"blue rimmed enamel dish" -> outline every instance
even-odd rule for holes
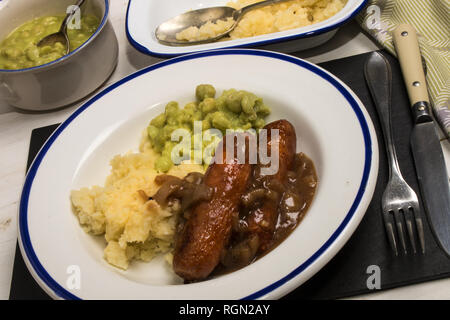
[[[208,50],[239,47],[251,47],[288,53],[308,49],[322,44],[331,39],[340,27],[355,17],[369,0],[349,0],[342,10],[327,20],[312,25],[280,32],[253,37],[199,45],[171,46],[160,43],[156,38],[154,32],[158,25],[171,18],[189,10],[225,5],[228,1],[220,0],[211,0],[207,2],[196,0],[167,0],[163,1],[153,0],[129,0],[126,19],[126,32],[129,42],[138,50],[146,54],[161,57],[170,57]]]
[[[41,65],[29,68],[13,70],[0,69],[0,99],[11,105],[25,110],[38,111],[57,109],[80,100],[93,92],[106,81],[116,67],[118,59],[118,42],[113,28],[109,19],[109,0],[88,0],[81,6],[81,15],[92,14],[98,17],[101,21],[100,25],[89,39],[74,51],[54,61]],[[0,5],[0,43],[12,31],[22,24],[35,18],[54,15],[62,15],[66,13],[68,7],[74,4],[74,0],[61,0],[57,1],[51,0],[1,0]]]
[[[19,206],[19,242],[24,259],[32,275],[45,291],[54,298],[71,299],[240,299],[279,298],[299,286],[321,269],[344,245],[361,221],[372,197],[375,186],[378,168],[378,147],[374,129],[366,110],[357,97],[339,80],[319,67],[291,56],[265,51],[238,49],[231,49],[187,55],[162,62],[139,71],[110,86],[92,98],[72,114],[47,141],[32,164],[27,175]],[[109,171],[109,161],[114,155],[137,149],[142,132],[151,118],[161,112],[168,101],[176,100],[183,104],[192,100],[195,87],[201,83],[212,83],[220,92],[225,89],[235,88],[248,90],[262,97],[273,111],[268,120],[287,119],[295,126],[298,137],[297,149],[309,155],[315,163],[319,180],[316,196],[308,213],[292,234],[274,250],[252,264],[238,271],[199,283],[182,284],[161,257],[148,263],[134,261],[127,271],[121,271],[107,264],[103,259],[104,239],[84,233],[71,209],[69,196],[72,189],[103,183]]]

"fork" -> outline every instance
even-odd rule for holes
[[[365,66],[365,77],[381,121],[382,129],[388,156],[389,166],[389,180],[385,190],[382,196],[382,209],[384,222],[389,242],[396,256],[398,255],[400,244],[399,246],[396,239],[398,238],[404,253],[407,254],[406,235],[406,230],[414,253],[414,255],[417,251],[415,238],[414,225],[416,226],[417,236],[421,249],[422,253],[425,253],[425,244],[422,219],[417,195],[404,179],[401,174],[393,141],[393,136],[391,122],[391,107],[392,75],[390,66],[387,60],[382,54],[375,52],[368,59]]]

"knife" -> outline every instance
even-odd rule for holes
[[[450,258],[450,196],[449,179],[441,146],[430,111],[430,105],[425,76],[423,71],[416,30],[408,24],[398,25],[392,34],[412,108],[414,127],[411,136],[411,146],[417,174],[426,213],[433,234],[438,244]]]

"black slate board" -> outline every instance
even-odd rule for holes
[[[387,161],[379,121],[364,79],[363,70],[364,64],[369,54],[364,54],[332,61],[320,65],[334,74],[349,86],[358,96],[366,107],[374,123],[380,146],[379,176],[374,196],[366,214],[359,227],[344,248],[322,270],[306,283],[286,296],[285,299],[329,299],[347,297],[354,295],[371,292],[367,287],[367,279],[371,275],[367,273],[368,266],[377,265],[381,271],[381,289],[387,289],[446,277],[450,277],[450,260],[439,248],[433,238],[425,218],[426,255],[421,254],[395,257],[388,246],[383,224],[380,205],[381,201],[381,196],[388,179],[388,172]],[[400,166],[404,177],[419,196],[419,190],[413,162],[409,144],[409,138],[412,128],[412,124],[408,100],[397,60],[388,54],[383,52],[391,62],[393,74],[393,104],[392,120],[394,124],[394,138],[399,158]],[[10,295],[10,299],[50,299],[36,283],[28,272],[18,248],[17,247]],[[57,125],[34,129],[31,138],[28,165],[29,166],[42,145],[51,133],[56,129]]]

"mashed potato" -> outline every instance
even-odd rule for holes
[[[193,26],[187,28],[176,34],[177,40],[181,40],[198,41],[213,38],[222,34],[231,28],[235,22],[233,18],[230,17],[225,20],[218,20],[214,23],[210,21],[204,24],[200,28]]]
[[[249,37],[281,31],[292,29],[309,25],[325,20],[331,17],[341,10],[347,2],[347,0],[294,0],[253,10],[247,13],[231,33],[229,39],[233,39]],[[224,28],[231,26],[233,21],[219,21],[215,23],[209,22],[199,28],[195,27],[187,28],[176,35],[177,40],[197,41],[207,39],[224,32]],[[263,0],[238,0],[227,3],[228,6],[238,9],[257,2],[261,2]]]
[[[151,148],[149,140],[145,131],[142,138],[139,152],[115,156],[111,161],[111,171],[103,187],[97,186],[72,191],[71,198],[75,214],[84,230],[93,235],[104,235],[107,243],[104,253],[105,260],[114,266],[126,270],[133,259],[149,261],[158,253],[165,254],[170,264],[178,215],[176,208],[162,208],[153,200],[148,200],[148,196],[155,194],[159,186],[153,181],[158,174],[154,168],[155,161],[158,156]],[[202,165],[182,164],[174,167],[166,173],[182,178],[190,172],[205,172]]]

